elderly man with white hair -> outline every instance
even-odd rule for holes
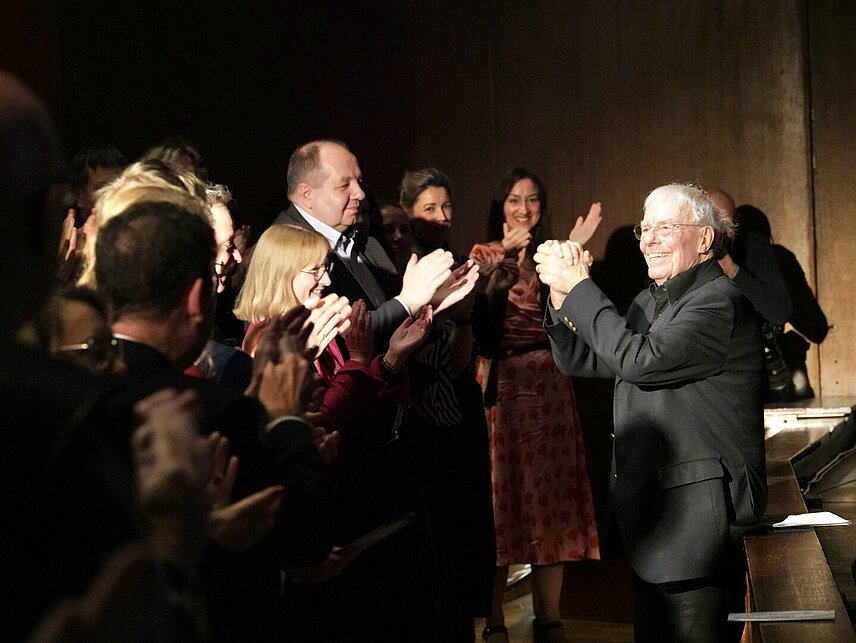
[[[551,289],[546,321],[555,360],[562,371],[573,376],[614,377],[614,445],[610,492],[612,518],[633,569],[636,600],[634,624],[636,641],[738,641],[741,631],[727,624],[728,611],[742,611],[745,577],[740,537],[758,524],[766,502],[762,390],[762,345],[757,315],[748,300],[724,273],[713,255],[724,231],[718,228],[713,204],[705,192],[693,186],[673,184],[657,188],[646,198],[643,221],[634,228],[653,284],[638,295],[623,318],[589,277],[590,254],[572,241],[546,241],[535,255],[540,280]]]

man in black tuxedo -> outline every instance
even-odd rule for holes
[[[113,335],[122,341],[127,370],[117,402],[118,409],[161,388],[194,389],[202,405],[202,432],[218,431],[229,439],[232,452],[239,457],[239,470],[233,497],[251,504],[243,515],[234,511],[213,531],[214,541],[203,580],[208,590],[213,640],[267,640],[274,636],[279,596],[279,564],[312,565],[324,560],[330,548],[328,517],[328,472],[313,441],[311,427],[297,417],[303,411],[300,391],[304,380],[309,379],[307,361],[298,355],[287,356],[274,366],[275,373],[260,374],[257,400],[181,372],[198,356],[208,339],[214,319],[214,234],[202,211],[192,206],[144,201],[134,204],[100,230],[96,246],[98,287],[114,309]],[[277,525],[269,538],[254,537],[254,529],[263,537],[273,526]]]
[[[361,187],[362,175],[356,158],[342,141],[318,140],[301,145],[290,157],[287,174],[288,194],[292,204],[275,219],[274,224],[290,224],[317,231],[329,240],[334,268],[330,275],[331,283],[329,290],[354,302],[361,298],[371,308],[376,352],[384,349],[391,334],[406,317],[418,315],[423,305],[431,303],[436,313],[463,298],[474,284],[456,282],[452,272],[453,258],[451,253],[439,250],[418,261],[413,257],[402,278],[398,276],[394,265],[377,239],[357,233],[355,224],[360,205],[366,195]]]
[[[643,222],[635,229],[653,286],[638,295],[623,318],[588,276],[591,257],[576,243],[549,241],[540,246],[535,256],[539,277],[551,290],[546,322],[556,362],[566,374],[615,378],[615,438],[611,485],[612,514],[633,570],[636,590],[635,636],[637,641],[739,641],[741,628],[728,629],[727,612],[742,611],[745,588],[740,536],[757,525],[766,503],[762,386],[762,348],[758,318],[752,306],[716,262],[713,245],[722,242],[710,198],[699,188],[670,184],[654,190],[646,200]]]

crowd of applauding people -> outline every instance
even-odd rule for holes
[[[286,179],[289,204],[253,244],[248,227],[234,227],[230,189],[210,180],[196,147],[182,139],[166,140],[129,164],[114,146],[91,147],[74,156],[66,172],[47,112],[30,91],[9,75],[0,75],[0,203],[3,220],[2,454],[9,500],[2,584],[17,606],[5,629],[12,639],[35,641],[418,641],[448,643],[473,641],[475,616],[486,618],[484,641],[508,641],[501,606],[510,564],[532,564],[536,643],[565,641],[558,608],[565,562],[600,558],[599,537],[572,374],[616,378],[616,441],[612,508],[646,614],[655,641],[683,627],[669,600],[712,584],[725,593],[702,593],[705,632],[719,632],[721,608],[733,604],[742,571],[733,544],[761,515],[764,494],[758,436],[762,374],[757,324],[736,286],[725,244],[728,228],[703,190],[675,185],[646,204],[646,219],[636,232],[653,284],[622,318],[587,279],[592,257],[582,249],[602,221],[599,202],[558,242],[548,219],[547,190],[535,172],[518,166],[503,176],[489,205],[489,237],[462,258],[449,250],[454,215],[451,181],[435,167],[405,173],[396,202],[382,202],[366,191],[357,158],[341,140],[317,140],[299,146],[290,157]],[[659,417],[664,407],[691,414],[701,398],[709,418],[741,417],[742,438],[701,421],[684,435]],[[690,544],[708,553],[701,564],[681,550]],[[691,506],[698,517],[694,528],[682,520]],[[717,584],[696,582],[721,573],[728,577]],[[789,306],[771,317],[782,323],[791,313]]]
[[[370,640],[472,641],[475,616],[492,618],[485,638],[499,633],[506,567],[515,562],[555,568],[565,561],[598,557],[597,534],[578,421],[563,427],[562,410],[576,417],[570,381],[548,399],[550,423],[533,416],[526,437],[512,433],[513,419],[495,423],[496,407],[525,414],[544,397],[535,378],[506,383],[508,369],[500,369],[487,410],[476,358],[500,364],[531,351],[542,363],[550,355],[540,321],[530,232],[546,214],[546,193],[531,219],[515,218],[509,198],[498,263],[476,246],[471,257],[455,257],[449,248],[453,213],[450,181],[435,167],[405,174],[398,203],[382,204],[365,191],[358,161],[343,141],[319,140],[300,146],[291,157],[286,178],[290,204],[253,244],[248,227],[234,227],[230,189],[210,180],[196,148],[184,139],[167,139],[130,164],[113,145],[86,148],[64,165],[48,115],[38,100],[11,76],[1,77],[0,120],[3,133],[3,214],[15,238],[3,261],[6,284],[27,269],[4,299],[4,370],[2,416],[17,432],[3,437],[16,519],[8,533],[6,588],[21,597],[11,632],[34,641],[83,640],[93,636],[169,641]],[[555,573],[536,608],[545,642],[560,634]],[[513,346],[503,338],[524,299],[527,326]],[[580,234],[591,236],[599,221],[599,209]],[[543,465],[572,473],[544,476]]]

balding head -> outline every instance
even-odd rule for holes
[[[716,207],[724,213],[729,219],[734,220],[735,204],[734,200],[729,194],[717,187],[711,186],[706,188],[706,192]]]
[[[48,112],[42,102],[25,86],[9,74],[0,71],[0,223],[3,229],[0,239],[0,332],[6,335],[13,332],[25,321],[30,320],[49,290],[56,259],[56,248],[62,217],[61,192],[55,181],[62,164],[57,140]]]

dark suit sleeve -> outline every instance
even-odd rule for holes
[[[372,312],[372,327],[375,353],[384,352],[388,346],[390,338],[397,328],[408,316],[407,311],[402,303],[393,298],[385,302]],[[420,311],[411,311],[416,315]]]
[[[579,283],[568,295],[558,313],[560,319],[566,317],[576,328],[577,338],[572,342],[566,336],[560,346],[560,352],[569,354],[570,361],[564,368],[579,363],[597,371],[606,367],[623,380],[641,386],[666,386],[714,375],[725,365],[729,343],[722,339],[730,337],[735,323],[736,313],[734,301],[718,287],[701,289],[687,294],[665,311],[663,321],[646,333],[635,332],[618,313],[610,301],[591,280],[587,279]],[[583,341],[590,350],[576,346]],[[574,367],[567,371],[579,374]]]
[[[276,545],[282,563],[297,565],[312,565],[324,561],[331,547],[330,516],[329,510],[330,488],[328,469],[317,450],[311,436],[311,427],[305,422],[294,419],[283,419],[277,423],[262,436],[262,442],[273,465],[277,481],[285,486],[285,494],[275,533]]]

